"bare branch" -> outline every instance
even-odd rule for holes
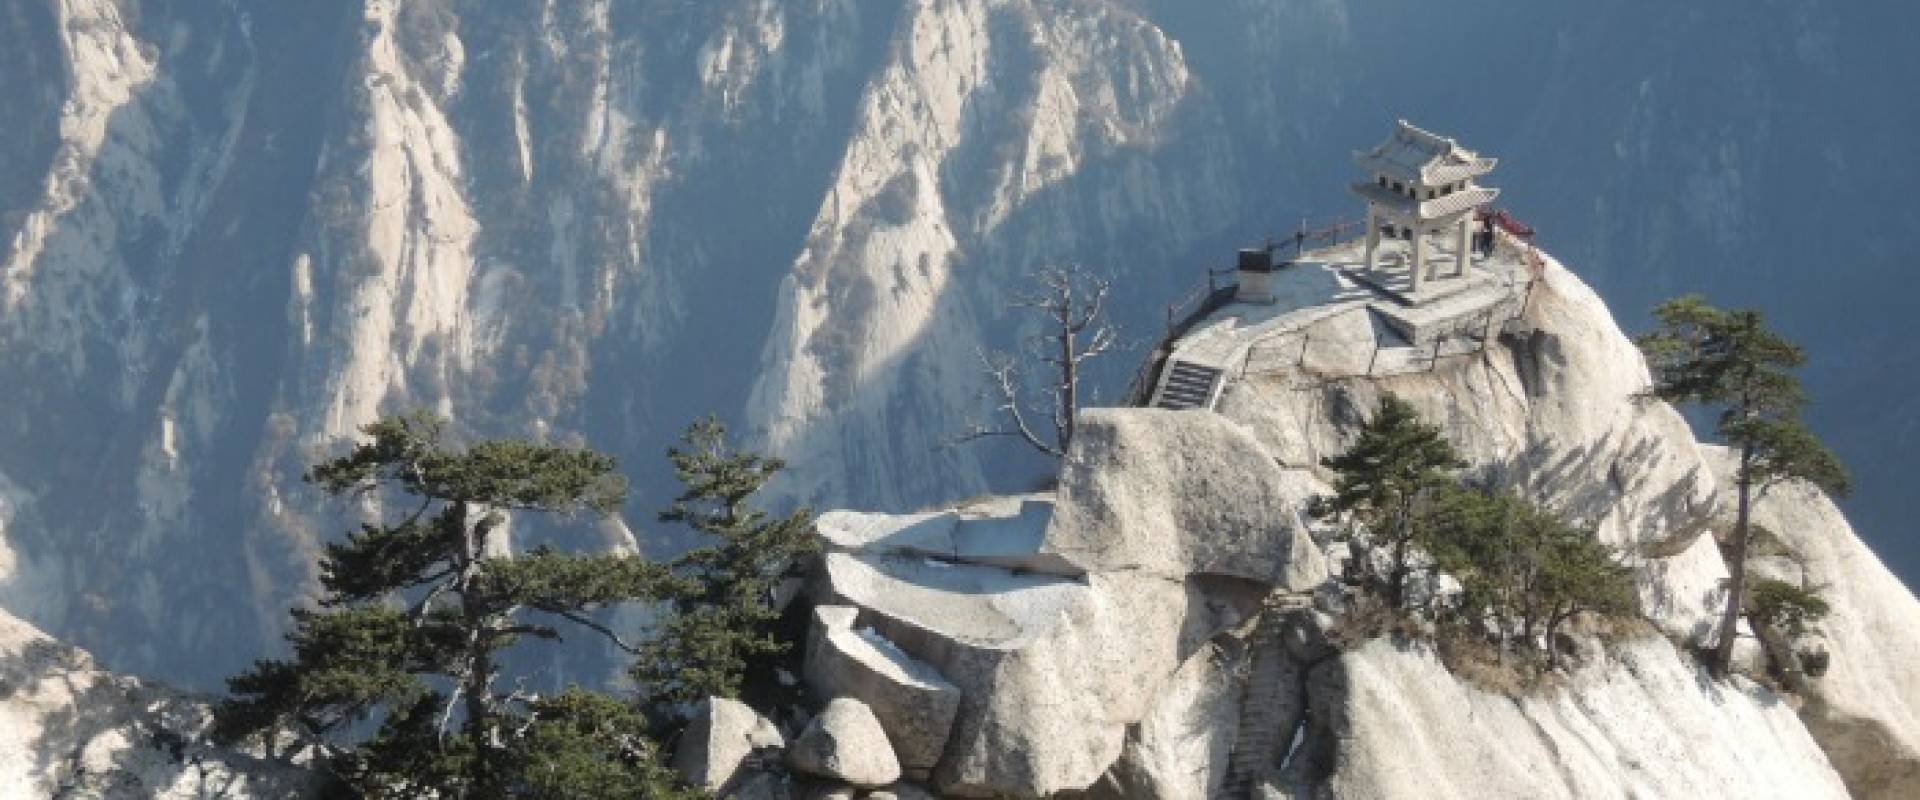
[[[441,580],[408,612],[416,628],[425,622],[426,614],[430,613],[433,602],[453,585],[457,578],[453,577],[454,569],[450,567],[425,580]]]
[[[1113,326],[1103,323],[1105,302],[1111,293],[1111,281],[1089,276],[1078,267],[1047,267],[1032,276],[1033,289],[1013,295],[1008,307],[1034,309],[1048,320],[1044,331],[1023,337],[1025,356],[1029,363],[1044,365],[1051,374],[1050,403],[1035,403],[1031,409],[1022,401],[1017,364],[1010,356],[981,354],[983,370],[991,379],[998,401],[994,411],[1005,419],[1005,426],[976,425],[950,441],[956,443],[995,437],[1018,437],[1040,452],[1062,458],[1074,433],[1080,401],[1081,363],[1111,351],[1119,340]],[[1052,441],[1043,438],[1030,420],[1045,417],[1053,427]]]
[[[556,608],[540,608],[540,610],[559,616],[601,634],[618,648],[630,655],[638,655],[642,652],[639,647],[627,641],[610,628],[590,618],[573,611]]]
[[[455,682],[453,690],[448,697],[447,702],[443,709],[437,729],[439,739],[444,741],[447,737],[453,711],[459,700],[464,690],[464,680]]]

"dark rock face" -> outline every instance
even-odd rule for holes
[[[78,0],[0,8],[0,237],[0,518],[8,560],[0,602],[115,666],[207,686],[274,645],[286,606],[311,590],[314,548],[350,521],[298,481],[299,470],[377,413],[425,405],[453,414],[464,434],[578,437],[619,455],[639,487],[631,514],[644,515],[665,495],[659,449],[691,418],[715,410],[796,464],[786,492],[821,504],[902,509],[987,488],[1026,489],[1043,467],[1015,450],[937,448],[978,411],[975,348],[1017,346],[1024,322],[1002,305],[1028,268],[1072,261],[1115,274],[1119,321],[1143,339],[1158,331],[1161,309],[1237,246],[1310,218],[1348,214],[1346,153],[1403,115],[1504,159],[1489,182],[1630,319],[1665,294],[1702,287],[1727,303],[1764,305],[1815,352],[1816,419],[1863,476],[1856,512],[1869,536],[1906,511],[1889,490],[1913,413],[1884,399],[1913,396],[1897,338],[1904,293],[1859,290],[1893,276],[1901,237],[1920,223],[1920,163],[1905,140],[1920,118],[1920,98],[1876,88],[1911,69],[1898,36],[1919,12],[1901,5],[1806,0],[1629,10],[1612,2],[1523,9],[1490,0],[1358,12],[1339,2],[782,3],[763,0],[538,3],[450,0],[231,5],[171,0]],[[1114,397],[1132,364],[1118,358],[1100,381]]]

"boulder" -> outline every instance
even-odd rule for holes
[[[1323,557],[1308,535],[1304,509],[1321,487],[1303,471],[1283,469],[1251,432],[1220,415],[1141,409],[1090,409],[1081,415],[1070,451],[1062,466],[1056,506],[1039,549],[1089,572],[1136,570],[1176,580],[1199,574],[1230,576],[1293,591],[1307,591],[1327,579]]]
[[[1127,726],[1140,720],[1188,652],[1246,613],[1202,581],[1180,582],[1138,573],[1091,574],[1079,579],[890,555],[828,553],[823,559],[821,602],[859,607],[862,623],[915,659],[930,664],[960,689],[961,704],[932,781],[943,796],[1039,796],[1085,789],[1101,776],[1120,754]]]
[[[788,762],[797,771],[862,787],[879,787],[898,781],[902,770],[879,721],[865,704],[852,698],[834,698],[796,739],[788,754]]]
[[[1073,576],[1083,571],[1057,555],[1041,552],[1039,547],[1053,511],[1052,496],[1030,495],[992,498],[958,508],[910,514],[889,514],[838,510],[822,513],[815,521],[816,530],[826,549],[847,552],[888,553],[925,556],[943,560]]]
[[[708,792],[719,793],[733,787],[743,778],[742,768],[763,751],[780,749],[785,746],[784,738],[774,724],[743,703],[730,699],[714,697],[700,704],[680,739],[671,764],[688,783],[705,788]]]
[[[809,685],[822,697],[852,697],[865,703],[880,721],[903,768],[909,775],[926,776],[937,765],[953,726],[961,698],[960,689],[945,679],[935,667],[913,658],[871,628],[855,630],[858,609],[847,606],[817,606],[805,655],[805,676]]]

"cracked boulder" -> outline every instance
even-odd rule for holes
[[[858,609],[847,606],[819,606],[815,610],[805,656],[805,676],[809,685],[823,697],[851,697],[865,703],[880,721],[905,773],[925,777],[936,765],[948,740],[961,700],[960,690],[931,665],[910,656],[870,628],[855,629]]]

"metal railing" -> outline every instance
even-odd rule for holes
[[[1516,307],[1503,301],[1467,322],[1434,338],[1419,371],[1433,371],[1443,359],[1478,354],[1486,349],[1506,323],[1529,312],[1535,288],[1544,276],[1545,263],[1533,241],[1534,230],[1504,211],[1495,209],[1482,212],[1481,219],[1493,219],[1494,247],[1513,247],[1526,267],[1525,286],[1520,286],[1513,275],[1507,275],[1507,290],[1523,297]],[[1131,381],[1126,395],[1130,404],[1141,405],[1148,402],[1176,342],[1200,320],[1231,301],[1237,286],[1226,279],[1235,269],[1208,268],[1205,280],[1163,307],[1165,331]],[[1301,370],[1316,340],[1308,330],[1282,331],[1250,344],[1233,375],[1235,379]],[[1296,259],[1310,249],[1329,247],[1365,232],[1366,219],[1342,218],[1311,228],[1304,221],[1292,236],[1266,240],[1265,247],[1276,254],[1290,250]],[[1364,377],[1376,377],[1382,348],[1378,336],[1349,342],[1355,344],[1370,340],[1373,346]],[[1309,380],[1306,385],[1321,385],[1328,379]],[[1405,374],[1408,369],[1384,374]],[[1317,341],[1331,343],[1324,335]],[[1466,348],[1457,347],[1464,339]]]

